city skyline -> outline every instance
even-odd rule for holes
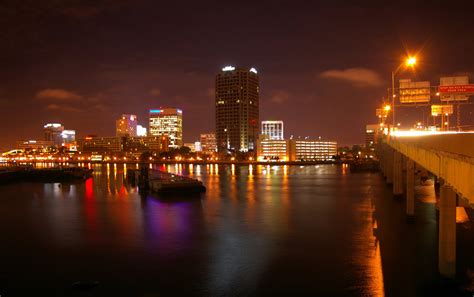
[[[420,64],[415,73],[407,72],[404,77],[435,82],[442,76],[471,71],[469,67],[474,64],[474,56],[460,54],[474,42],[458,36],[467,36],[473,20],[461,6],[411,5],[409,10],[395,4],[350,5],[278,3],[271,7],[262,3],[256,4],[246,23],[215,26],[241,14],[243,8],[229,4],[209,5],[196,5],[184,11],[171,3],[157,10],[154,3],[125,1],[109,6],[107,1],[98,1],[94,4],[53,4],[53,0],[22,5],[29,7],[12,16],[1,15],[10,25],[2,28],[4,40],[0,49],[4,67],[0,84],[0,107],[10,111],[1,118],[5,123],[22,119],[21,127],[0,126],[0,148],[8,147],[18,139],[41,138],[41,132],[34,128],[49,122],[59,122],[76,129],[79,137],[89,134],[114,135],[114,126],[105,124],[125,113],[136,114],[139,119],[146,119],[148,108],[155,106],[178,106],[186,111],[184,142],[196,140],[202,131],[213,130],[214,77],[217,70],[227,65],[256,67],[261,77],[261,119],[280,119],[284,121],[287,134],[336,139],[342,144],[363,143],[361,133],[390,84],[390,71],[400,63],[407,52],[420,52]],[[181,28],[159,25],[172,22],[176,16],[181,22]],[[353,125],[345,125],[342,119],[352,120]],[[96,30],[97,23],[104,27],[104,31]],[[217,43],[226,35],[226,44]],[[45,11],[45,17],[33,11]],[[331,25],[331,34],[325,29]]]

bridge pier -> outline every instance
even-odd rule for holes
[[[440,275],[444,277],[454,279],[456,274],[456,204],[457,196],[453,189],[445,184],[441,186],[440,192],[439,213],[439,252],[438,263]]]
[[[402,165],[402,156],[399,152],[394,150],[393,153],[393,159],[392,163],[393,169],[393,192],[394,196],[399,196],[403,195],[403,183],[402,176],[403,178]]]
[[[393,162],[394,150],[388,147],[387,146],[387,150],[385,154],[386,162],[386,180],[387,184],[392,184],[393,182]]]
[[[407,219],[411,220],[414,219],[415,211],[415,193],[414,189],[415,183],[415,165],[414,161],[408,158],[406,158],[406,209]]]

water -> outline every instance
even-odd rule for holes
[[[95,176],[84,183],[70,184],[25,183],[0,186],[0,233],[2,237],[0,251],[0,296],[7,296],[199,296],[434,296],[440,293],[437,277],[437,230],[434,194],[424,188],[423,199],[417,203],[417,221],[413,224],[406,224],[404,212],[404,202],[393,199],[390,191],[379,174],[349,174],[347,167],[334,165],[304,166],[154,165],[160,169],[201,178],[208,190],[202,197],[177,197],[171,200],[164,197],[143,196],[125,180],[126,169],[122,164],[93,167]],[[99,285],[91,290],[76,290],[70,286],[77,281],[99,281]],[[473,232],[464,230],[457,239],[462,243]],[[471,264],[466,260],[460,271],[466,275]]]

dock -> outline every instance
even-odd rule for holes
[[[92,169],[76,167],[65,167],[43,168],[36,168],[29,166],[13,166],[0,168],[0,184],[3,184],[17,182],[61,182],[83,180],[92,177]]]
[[[205,186],[199,180],[158,170],[154,169],[143,168],[141,169],[133,169],[128,171],[127,178],[133,183],[138,183],[138,187],[142,190],[154,192],[160,194],[169,194],[192,193],[201,193],[206,191]]]

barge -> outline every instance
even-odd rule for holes
[[[160,194],[164,194],[201,193],[206,191],[206,189],[202,182],[196,179],[191,178],[170,173],[158,170],[151,170],[147,168],[143,168],[140,170],[128,170],[127,178],[133,183],[138,182],[138,186],[140,190],[154,192]]]

